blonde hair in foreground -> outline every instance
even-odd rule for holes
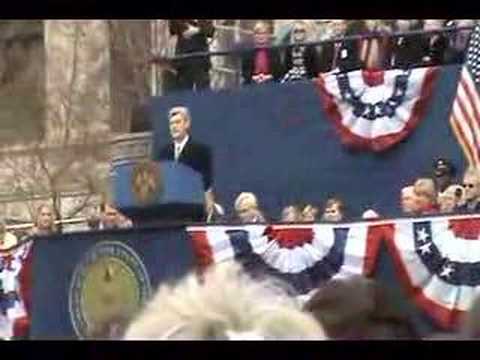
[[[281,286],[272,280],[252,280],[247,274],[243,273],[238,265],[226,264],[216,266],[206,273],[202,284],[196,275],[190,275],[176,286],[162,286],[151,301],[129,327],[125,336],[125,340],[215,340],[306,339],[325,339],[325,333],[314,318],[300,310],[300,306],[295,299],[289,296]]]

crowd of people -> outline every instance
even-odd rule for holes
[[[287,33],[286,44],[279,43],[269,22],[259,21],[254,25],[252,40],[235,45],[233,50],[244,50],[233,56],[239,56],[241,61],[241,75],[244,84],[272,82],[288,82],[315,78],[320,74],[334,71],[343,72],[364,69],[372,70],[442,65],[463,62],[465,51],[471,31],[467,29],[448,32],[430,32],[445,29],[473,27],[476,20],[440,20],[436,19],[420,20],[331,20],[324,34],[319,34],[319,28],[304,20],[295,21]],[[177,38],[175,55],[187,55],[191,53],[208,52],[211,39],[216,32],[212,20],[171,20],[169,24],[171,35]],[[210,58],[206,57],[173,60],[167,67],[172,89],[202,90],[210,86]],[[422,30],[426,32],[400,36],[391,35]],[[317,45],[307,45],[319,39],[330,40]],[[348,39],[355,35],[365,36],[359,39]]]
[[[28,229],[19,229],[11,231],[7,230],[7,223],[3,220],[0,221],[0,250],[8,250],[27,239],[36,236],[45,236],[57,234],[62,232],[62,223],[57,221],[53,207],[46,203],[42,203],[36,208],[36,212],[34,218],[33,226]],[[100,211],[98,215],[96,213],[91,215],[86,218],[86,224],[89,230],[108,230],[129,228],[133,226],[132,221],[118,210],[110,202],[103,202],[99,207]]]
[[[431,177],[419,177],[413,183],[402,188],[399,197],[399,206],[403,215],[408,216],[414,216],[461,213],[473,213],[480,210],[480,169],[467,168],[460,184],[455,183],[456,173],[455,167],[446,159],[439,158],[434,162]],[[290,204],[283,208],[279,219],[268,218],[259,203],[257,196],[249,191],[238,194],[234,204],[235,217],[228,219],[234,222],[247,224],[252,223],[265,223],[269,221],[286,223],[295,222],[313,222],[317,221],[336,222],[356,220],[349,215],[344,201],[338,196],[329,197],[322,208],[319,204],[309,203]],[[378,209],[368,208],[363,210],[361,218],[367,220],[389,217],[393,214],[381,214]],[[225,221],[224,217],[218,217],[219,221]]]

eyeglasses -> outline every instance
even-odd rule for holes
[[[475,185],[470,183],[470,184],[465,183],[461,185],[465,188],[474,188],[475,186]]]

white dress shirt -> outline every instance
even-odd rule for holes
[[[174,157],[175,161],[178,161],[178,159],[184,148],[189,139],[189,138],[188,134],[180,143],[174,142]]]

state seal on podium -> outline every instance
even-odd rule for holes
[[[154,161],[146,160],[147,161],[142,161],[135,165],[133,171],[131,180],[132,191],[136,200],[139,204],[144,205],[154,202],[155,198],[163,192],[163,184],[160,165]]]

